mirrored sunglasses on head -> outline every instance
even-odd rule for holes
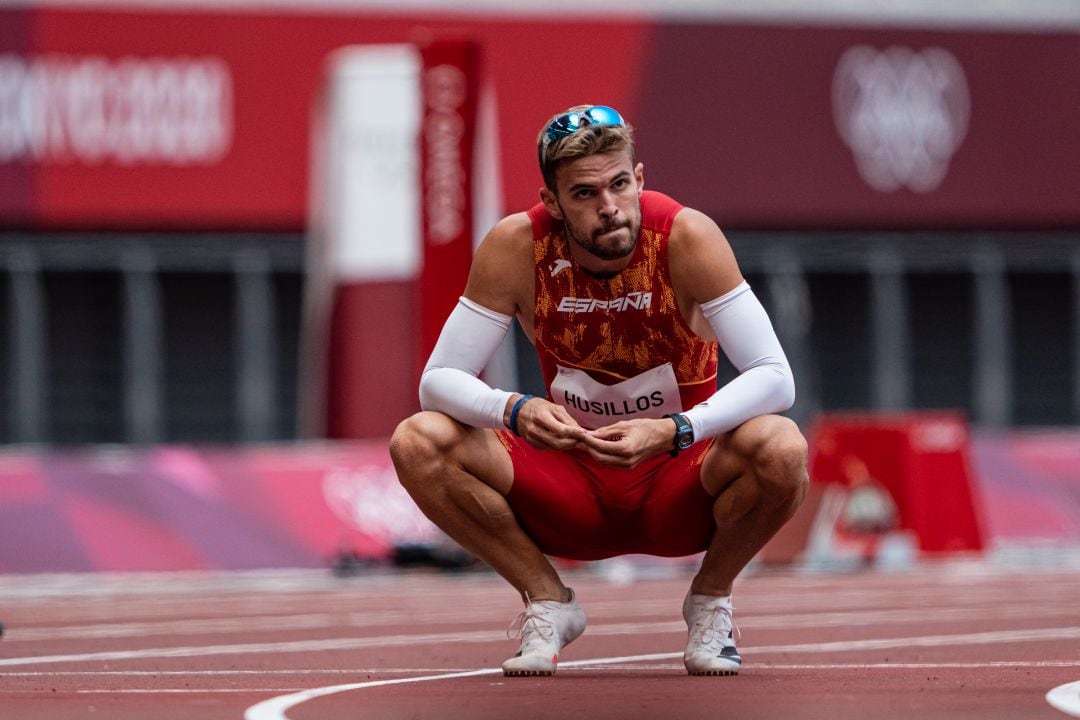
[[[546,136],[549,143],[572,134],[587,125],[614,126],[622,126],[625,122],[617,110],[608,106],[596,105],[580,111],[567,112],[556,117],[550,122],[546,130]]]
[[[555,117],[546,128],[539,151],[539,160],[541,168],[545,168],[547,164],[547,154],[549,146],[555,141],[573,134],[586,125],[611,126],[623,126],[625,122],[618,111],[608,106],[596,105],[583,110],[564,113]]]

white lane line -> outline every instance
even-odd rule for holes
[[[95,661],[111,661],[156,658],[202,657],[226,655],[296,653],[351,650],[375,647],[391,647],[417,644],[468,643],[505,641],[505,637],[491,631],[464,632],[427,635],[405,635],[263,643],[180,647],[117,651],[107,651],[15,658],[0,658],[0,667]]]
[[[253,632],[292,632],[302,630],[360,628],[401,623],[414,624],[415,617],[405,612],[396,611],[385,613],[331,613],[251,616],[240,618],[199,618],[163,621],[107,623],[43,627],[9,627],[5,635],[5,643],[66,639],[92,639],[161,636],[191,636],[232,634]],[[792,627],[852,627],[861,625],[878,626],[891,623],[924,622],[929,615],[940,623],[977,616],[985,620],[1037,619],[1047,621],[1057,617],[1075,618],[1075,603],[1056,606],[1042,605],[1038,607],[1004,605],[993,608],[978,607],[897,609],[756,615],[740,620],[740,626],[746,629],[774,629]],[[450,615],[443,617],[426,615],[422,620],[426,626],[455,619]],[[632,614],[644,616],[668,613],[651,611]],[[591,628],[604,626],[595,623]]]
[[[1047,693],[1046,698],[1047,702],[1056,709],[1066,714],[1076,717],[1080,717],[1080,681],[1076,681],[1059,686],[1054,688]]]
[[[926,647],[1080,638],[1080,627],[1025,631],[1007,631],[870,640],[845,641],[751,648],[743,648],[743,654],[784,653],[805,651],[826,652],[904,647]],[[275,697],[251,706],[245,711],[244,720],[289,720],[285,713],[289,709],[308,700],[348,691],[392,685],[496,674],[501,673],[501,668],[422,676],[328,686]],[[670,660],[681,657],[681,652],[572,661],[559,663],[562,668]]]
[[[82,689],[76,690],[76,694],[193,694],[216,693],[247,693],[270,692],[295,692],[300,688],[274,688],[258,689],[236,688],[161,688],[157,689],[139,688],[129,689]]]
[[[951,662],[903,663],[899,662],[865,663],[742,663],[742,669],[775,670],[906,670],[990,669],[1020,668],[1065,668],[1080,667],[1080,660],[1073,661],[1019,661],[997,662]],[[621,668],[630,672],[682,670],[684,666],[680,663],[668,663],[664,664],[635,664]],[[586,665],[575,668],[582,671],[602,670],[610,672],[612,668],[602,665]]]
[[[379,667],[375,668],[327,669],[209,670],[141,671],[137,670],[67,671],[4,671],[5,678],[62,677],[88,678],[99,677],[203,677],[339,675],[352,677],[371,674],[396,675],[466,672],[469,668],[432,668],[414,667],[404,668]],[[981,669],[1008,668],[1065,668],[1080,667],[1080,659],[1056,661],[1010,661],[905,663],[895,662],[871,663],[772,663],[766,662],[744,663],[742,667],[766,670],[835,670],[858,669]],[[624,668],[629,671],[682,669],[679,663],[635,665]],[[608,670],[607,666],[579,665],[578,670]]]
[[[151,635],[170,636],[213,635],[258,632],[289,632],[303,630],[353,628],[365,628],[382,625],[416,625],[416,614],[402,611],[379,613],[359,613],[353,612],[274,615],[246,615],[241,617],[172,619],[159,621],[121,622],[99,622],[92,624],[39,626],[8,626],[5,636],[5,642],[54,640],[59,639],[90,639],[143,637]],[[428,615],[424,617],[425,624],[434,625],[452,620],[454,616],[448,614],[442,618]],[[486,621],[479,619],[472,624],[481,624]]]
[[[493,669],[474,671],[414,668],[394,670],[383,668],[379,669],[308,671],[276,671],[277,674],[299,674],[315,672],[322,674],[383,672],[441,672],[438,676],[407,678],[350,684],[312,690],[301,688],[131,688],[75,690],[79,694],[197,694],[290,693],[288,697],[305,696],[287,707],[277,706],[279,713],[315,697],[366,687],[498,673]],[[1080,667],[1080,660],[1074,661],[1002,661],[959,663],[952,662],[932,663],[829,663],[807,664],[753,663],[743,665],[746,670],[866,670],[871,669],[894,670],[989,669],[1013,667]],[[640,664],[658,656],[646,655],[563,662],[563,668],[572,667],[579,671],[602,671],[608,673],[623,669],[627,674],[660,671],[681,671],[680,663]],[[190,676],[252,674],[274,674],[274,671],[195,671],[143,672],[104,671],[81,673],[4,673],[8,677],[55,675],[85,675],[89,676],[112,675],[186,675]],[[1059,710],[1080,717],[1080,681],[1051,690],[1047,695],[1047,701]],[[266,715],[258,720],[281,720],[285,715]],[[621,669],[610,666],[619,663],[625,663]],[[678,654],[667,653],[665,658]]]
[[[195,646],[8,658],[0,658],[0,667],[26,666],[78,662],[133,660],[152,658],[181,658],[229,655],[301,653],[436,644],[505,642],[503,636],[489,631],[392,636],[228,645]],[[791,652],[836,652],[904,647],[926,647],[1080,639],[1080,626],[1054,628],[1029,629],[948,635],[939,635],[793,644],[742,649],[744,653]],[[684,623],[658,623],[654,624],[616,624],[590,629],[590,635],[620,635],[671,632],[685,633]]]
[[[288,695],[279,696],[266,700],[248,708],[244,715],[244,720],[288,720],[285,711],[297,705],[312,699],[357,689],[487,675],[497,675],[502,673],[501,668],[489,668],[472,671],[365,682],[315,688]],[[644,661],[667,660],[682,656],[682,652],[628,656],[623,656],[564,662],[560,662],[560,667],[573,667],[585,665],[630,663]]]
[[[281,616],[269,616],[238,618],[199,618],[153,622],[96,623],[98,624],[54,627],[17,627],[10,630],[5,638],[7,642],[67,639],[95,639],[141,637],[152,635],[217,635],[229,633],[309,630],[338,627],[350,624],[346,619],[329,613]]]
[[[767,652],[841,652],[855,650],[886,649],[910,647],[935,647],[959,645],[975,645],[1017,642],[1050,641],[1073,639],[1080,639],[1080,626],[1071,627],[970,633],[950,635],[939,635],[827,642],[823,643],[808,643],[748,648],[741,651],[743,654]]]
[[[379,668],[288,669],[230,670],[156,670],[152,671],[132,670],[47,671],[4,671],[3,676],[8,678],[15,677],[98,677],[105,676],[136,677],[201,676],[294,675],[340,675],[355,676],[365,674],[399,674],[461,672],[469,669],[443,667],[421,668],[416,667],[402,668],[377,667]]]
[[[758,663],[743,663],[743,670],[859,670],[932,670],[971,669],[986,670],[1010,668],[1047,668],[1080,667],[1080,660],[1072,661],[1011,661],[916,663],[822,663],[812,664]],[[4,673],[5,677],[58,676],[180,676],[198,677],[211,676],[263,675],[343,674],[347,675],[429,673],[452,674],[468,673],[468,670],[441,668],[372,668],[346,671],[338,670],[312,671],[199,671],[139,672],[110,671],[77,673],[71,672],[49,673]],[[196,687],[174,688],[143,688],[85,689],[75,690],[80,694],[185,694],[222,693],[291,693],[304,691],[310,688],[218,688]],[[621,671],[628,675],[647,672],[679,672],[683,670],[682,664],[677,662],[661,663],[639,663],[636,657],[621,667],[614,668],[609,664],[591,660],[563,662],[564,668],[569,666],[580,672],[602,672],[609,674]]]
[[[400,684],[499,674],[502,668],[490,668],[463,672],[423,676],[329,686],[306,690],[296,693],[276,696],[245,709],[244,720],[288,720],[285,711],[297,705],[312,699],[351,690]]]
[[[765,670],[773,669],[782,670],[813,670],[822,669],[826,670],[861,669],[971,669],[1020,668],[1059,668],[1080,667],[1080,659],[1069,661],[993,661],[983,662],[895,663],[891,662],[875,663],[843,663],[821,664],[793,663],[765,663],[748,665],[748,667],[759,667]]]

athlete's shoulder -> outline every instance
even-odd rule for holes
[[[520,266],[531,266],[534,254],[533,249],[532,224],[527,213],[522,212],[506,216],[494,225],[478,247],[474,257],[474,266],[487,267],[494,273],[506,272],[508,268]]]
[[[499,284],[508,276],[519,280],[531,271],[534,258],[532,225],[527,213],[516,213],[505,217],[494,225],[477,248],[472,262],[472,276],[486,283],[491,282]]]
[[[703,212],[688,207],[681,210],[674,221],[668,245],[668,260],[673,285],[681,289],[696,302],[701,303],[712,299],[735,287],[742,279],[734,253],[724,233],[713,219]]]
[[[641,196],[642,226],[664,234],[670,233],[676,217],[684,210],[684,206],[680,203],[667,195],[656,191],[644,190]]]
[[[711,238],[722,236],[722,232],[718,225],[709,215],[690,207],[682,207],[672,223],[672,237]]]
[[[509,314],[516,312],[531,296],[533,261],[533,245],[531,223],[528,214],[523,212],[507,216],[495,224],[478,247],[474,256],[465,295],[488,308]]]
[[[526,244],[531,245],[533,223],[530,212],[519,212],[507,216],[498,221],[491,229],[481,245],[493,246],[498,249],[506,249]]]

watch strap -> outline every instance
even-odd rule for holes
[[[672,443],[672,447],[669,453],[672,457],[677,457],[679,453],[683,448],[679,441],[684,437],[689,436],[692,444],[693,434],[692,427],[687,419],[681,413],[669,413],[662,417],[670,419],[676,424],[676,431]]]

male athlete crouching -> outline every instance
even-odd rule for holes
[[[545,555],[591,560],[631,553],[683,556],[706,551],[682,607],[690,631],[683,660],[690,675],[737,674],[741,661],[732,636],[731,596],[734,578],[797,509],[807,485],[806,442],[793,422],[776,414],[792,405],[795,387],[788,364],[765,311],[743,278],[725,236],[711,219],[643,186],[643,165],[636,160],[632,130],[615,110],[604,106],[579,106],[553,117],[537,139],[544,184],[536,207],[498,222],[477,251],[464,295],[448,319],[419,385],[422,412],[401,422],[390,443],[399,479],[423,512],[457,542],[486,562],[520,593],[525,603],[519,652],[503,664],[505,675],[551,675],[561,649],[583,632],[587,620],[571,589],[565,586]],[[547,399],[491,388],[478,377],[516,317],[536,346],[548,392]],[[716,391],[717,343],[741,374]]]

